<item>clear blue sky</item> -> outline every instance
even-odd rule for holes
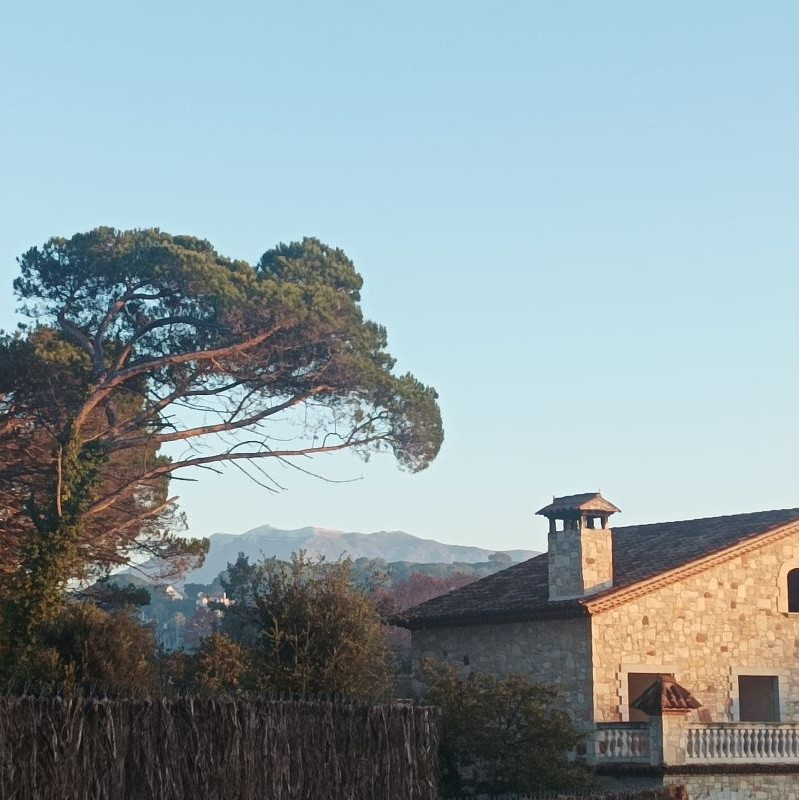
[[[277,242],[313,235],[346,249],[365,278],[365,312],[387,326],[398,364],[440,390],[447,442],[434,466],[415,477],[397,471],[388,457],[363,464],[349,456],[317,460],[312,467],[332,476],[364,479],[337,486],[282,472],[290,490],[277,498],[246,482],[238,471],[178,487],[193,533],[239,532],[263,523],[290,528],[310,524],[349,530],[401,529],[444,541],[500,548],[544,546],[543,521],[531,514],[554,494],[600,489],[623,510],[618,525],[794,506],[797,496],[797,4],[791,0],[712,3],[576,2],[229,2],[32,2],[8,5],[0,25],[0,84],[2,95],[0,225],[0,325],[13,327],[15,257],[32,244],[102,225],[152,227],[209,238],[224,254],[253,260]]]

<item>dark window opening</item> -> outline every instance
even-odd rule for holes
[[[787,575],[788,605],[788,611],[794,613],[798,613],[800,606],[798,587],[798,576],[799,570],[796,568],[789,571]]]
[[[739,695],[739,720],[743,722],[779,722],[778,680],[776,676],[740,675],[738,679]]]
[[[637,700],[654,682],[660,678],[663,673],[628,673],[628,688],[629,722],[647,722],[650,716],[630,705]]]
[[[465,655],[463,658],[463,663],[465,666],[469,666],[470,664],[470,659],[468,655]]]

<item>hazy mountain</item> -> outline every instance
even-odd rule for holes
[[[383,559],[388,562],[444,563],[463,562],[484,562],[497,550],[445,544],[429,539],[422,539],[401,531],[384,531],[372,533],[343,532],[314,527],[307,527],[295,530],[280,530],[267,524],[238,535],[219,533],[210,536],[210,549],[203,566],[187,573],[181,582],[210,583],[231,562],[235,561],[239,552],[245,553],[252,562],[266,556],[288,560],[292,553],[302,549],[311,555],[325,556],[328,560],[346,556],[356,559],[362,557]],[[536,555],[536,551],[522,550],[503,551],[516,563]]]

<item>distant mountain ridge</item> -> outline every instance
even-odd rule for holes
[[[241,534],[218,533],[211,535],[209,552],[202,567],[189,571],[182,579],[181,583],[210,583],[242,552],[250,558],[251,563],[262,558],[274,557],[287,561],[292,553],[302,549],[311,555],[333,560],[341,557],[383,559],[387,562],[446,563],[462,562],[473,563],[488,561],[490,555],[497,552],[505,552],[515,563],[537,555],[537,550],[515,550],[501,551],[476,547],[446,544],[429,539],[423,539],[401,531],[382,531],[370,533],[344,532],[317,527],[307,527],[291,530],[282,530],[269,525],[263,525]],[[147,573],[150,563],[139,567]]]

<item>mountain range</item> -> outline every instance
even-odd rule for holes
[[[470,563],[485,562],[496,552],[504,552],[514,563],[533,557],[538,552],[530,550],[514,550],[502,551],[459,545],[449,545],[429,539],[423,539],[401,531],[383,531],[370,533],[344,532],[317,527],[306,527],[293,530],[282,530],[269,525],[263,525],[241,534],[216,533],[210,536],[210,548],[203,565],[186,573],[180,583],[211,583],[241,552],[248,556],[251,563],[262,558],[274,557],[287,561],[293,552],[303,550],[313,556],[322,556],[331,561],[341,557],[379,559],[389,562],[443,563],[466,562]],[[138,568],[145,572],[158,566],[148,562]]]

